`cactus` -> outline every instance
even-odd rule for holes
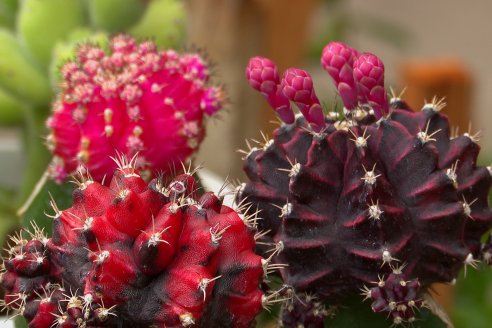
[[[273,138],[245,151],[244,169],[250,181],[238,187],[237,199],[251,203],[251,210],[261,211],[263,219],[258,224],[267,242],[275,243],[282,251],[274,257],[275,263],[286,266],[280,270],[284,282],[297,293],[312,293],[322,302],[335,305],[343,296],[359,294],[362,289],[365,296],[373,301],[373,310],[389,315],[395,325],[414,321],[414,310],[424,305],[421,296],[433,282],[453,283],[462,267],[476,267],[480,256],[487,257],[487,246],[481,246],[480,238],[492,226],[492,212],[488,206],[487,197],[492,179],[490,169],[475,164],[479,150],[476,136],[469,132],[459,136],[451,134],[447,117],[440,112],[445,104],[436,100],[425,104],[421,111],[413,111],[399,96],[388,99],[384,87],[384,65],[376,55],[359,52],[341,43],[331,43],[323,50],[322,65],[333,79],[344,105],[343,113],[331,111],[324,115],[309,73],[296,69],[287,69],[280,80],[276,66],[268,59],[256,57],[251,59],[245,73],[251,86],[262,93],[277,112],[283,124],[274,133]],[[295,103],[301,112],[294,120],[291,103]],[[295,325],[304,324],[300,316]]]
[[[99,46],[107,51],[108,45],[108,35],[102,32],[94,33],[89,28],[82,28],[72,31],[64,42],[59,41],[54,47],[53,50],[52,58],[49,69],[49,76],[52,88],[58,92],[63,84],[63,77],[61,69],[66,62],[75,60],[77,49],[79,44],[88,43],[94,44]]]
[[[172,31],[158,30],[149,30],[149,26],[156,26],[151,12],[151,8],[171,8],[173,13],[182,18],[184,10],[173,1],[166,0],[166,5],[162,5],[163,0],[155,0],[150,2],[129,0],[113,10],[107,10],[112,1],[58,0],[26,0],[22,1],[0,0],[0,7],[0,74],[0,93],[6,96],[1,98],[6,107],[0,115],[0,125],[10,125],[15,124],[23,127],[26,138],[25,152],[30,163],[30,173],[26,174],[19,190],[15,206],[25,202],[28,196],[45,169],[47,164],[47,157],[40,136],[45,135],[44,121],[47,117],[57,88],[57,75],[52,72],[58,68],[62,58],[67,58],[78,43],[90,41],[98,41],[105,32],[97,30],[102,27],[99,23],[104,22],[111,32],[123,32],[140,25],[145,18],[145,24],[138,31],[138,37],[144,39],[157,36],[163,45],[171,46],[180,41],[181,34],[176,34],[177,26],[175,19],[159,17],[159,26],[166,27],[167,20],[171,20]],[[16,101],[25,109],[24,121],[17,111]],[[132,8],[140,9],[128,11],[130,2],[135,4]],[[55,91],[50,89],[49,79],[53,81]],[[114,17],[118,13],[118,19],[115,26]],[[173,35],[172,40],[168,38],[168,32]]]
[[[34,224],[33,230],[12,237],[2,274],[1,285],[6,290],[4,307],[24,316],[32,328],[67,327],[165,327],[251,327],[262,306],[270,304],[273,298],[258,289],[268,268],[268,262],[254,253],[255,240],[254,217],[245,216],[222,204],[222,198],[210,192],[197,195],[197,183],[189,171],[176,177],[167,184],[159,177],[146,184],[135,167],[136,157],[129,162],[122,157],[117,161],[118,167],[108,187],[86,177],[78,181],[71,208],[61,210],[52,198],[53,237],[49,238]]]
[[[52,103],[58,90],[60,80],[55,72],[73,51],[78,44],[89,41],[98,43],[107,31],[100,31],[99,28],[109,28],[111,33],[128,31],[145,17],[154,17],[149,13],[151,1],[117,1],[119,7],[111,11],[105,10],[102,1],[70,0],[0,0],[0,126],[16,126],[23,137],[22,151],[25,161],[29,164],[24,172],[18,172],[21,181],[7,200],[0,194],[0,241],[2,245],[7,232],[12,230],[14,225],[25,224],[29,221],[40,207],[44,208],[49,194],[59,194],[63,199],[58,202],[63,203],[69,198],[68,187],[54,185],[51,181],[45,185],[47,168],[51,156],[43,143],[43,136],[47,135],[45,124]],[[154,24],[143,26],[139,31],[138,38],[143,39],[152,38],[157,34],[162,44],[170,46],[181,42],[181,34],[174,33],[178,27],[175,19],[161,17],[159,23],[165,27],[167,19],[171,20],[172,40],[167,39],[168,31],[147,29]],[[207,90],[205,106],[209,106],[208,111],[212,110],[214,97],[210,97],[212,90]],[[175,1],[166,1],[181,18],[184,11],[175,5]],[[139,10],[128,12],[127,2],[133,2],[138,6]],[[48,222],[41,220],[37,223],[48,230]],[[129,15],[119,15],[115,23],[115,15],[122,12]],[[169,169],[167,161],[164,168]],[[28,208],[34,203],[34,209]]]
[[[184,161],[196,150],[204,136],[204,115],[210,116],[220,109],[223,99],[221,88],[208,85],[209,75],[207,64],[196,54],[179,55],[173,51],[158,51],[154,43],[149,41],[138,44],[130,36],[118,35],[111,40],[108,55],[100,46],[87,44],[80,46],[75,60],[67,62],[62,69],[64,84],[55,104],[53,113],[47,124],[51,131],[47,139],[48,144],[54,155],[49,174],[59,183],[68,175],[73,173],[81,166],[88,169],[96,181],[100,181],[116,168],[110,157],[120,152],[130,157],[139,152],[138,168],[147,171],[149,176],[155,169],[167,173],[177,163]]]

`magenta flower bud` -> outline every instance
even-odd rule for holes
[[[359,93],[372,108],[377,118],[387,114],[389,111],[389,106],[385,89],[384,88],[384,64],[377,56],[369,53],[364,53],[357,58],[354,62],[354,78],[356,82]]]
[[[251,87],[258,91],[263,95],[282,121],[288,124],[292,124],[296,120],[289,101],[282,93],[280,87],[280,81],[277,67],[270,59],[262,57],[252,57],[250,60],[246,69],[246,77]]]
[[[357,87],[353,75],[353,64],[359,53],[354,49],[340,42],[330,42],[323,50],[321,60],[322,67],[328,72],[334,81],[345,108],[351,110],[357,106],[358,102]]]
[[[316,95],[314,90],[312,78],[309,73],[303,70],[294,68],[289,68],[284,73],[281,85],[282,93],[290,100],[296,103],[302,113],[308,122],[312,124],[313,129],[319,132],[325,127],[324,117],[320,103]]]

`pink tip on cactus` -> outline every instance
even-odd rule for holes
[[[191,77],[200,79],[204,81],[208,81],[210,73],[209,72],[208,66],[205,62],[199,55],[195,54],[185,54],[181,59],[182,63],[186,68],[187,73],[191,75]]]
[[[389,105],[384,87],[384,65],[380,58],[370,53],[364,53],[357,58],[354,62],[354,76],[359,93],[372,108],[376,117],[380,117],[387,114],[389,111]]]
[[[204,94],[200,103],[201,108],[207,115],[211,116],[221,109],[222,105],[224,101],[224,97],[223,90],[218,87],[213,86],[208,88]]]
[[[352,110],[357,106],[358,102],[357,88],[353,76],[353,65],[354,61],[359,55],[358,51],[340,42],[330,42],[323,50],[321,60],[322,67],[328,72],[334,81],[345,108],[348,110]]]
[[[282,121],[287,124],[293,124],[295,119],[289,100],[282,94],[280,86],[280,81],[277,67],[270,59],[262,57],[252,57],[250,60],[246,69],[246,77],[251,87],[263,94],[263,95]]]
[[[139,44],[129,36],[119,35],[111,39],[108,53],[96,45],[84,44],[77,49],[76,58],[66,64],[61,71],[64,79],[61,91],[55,103],[53,114],[48,123],[51,132],[47,138],[47,143],[55,158],[50,170],[52,177],[59,182],[82,166],[88,169],[96,181],[101,181],[105,175],[110,175],[116,168],[110,157],[120,153],[130,158],[139,153],[139,169],[166,173],[173,164],[185,161],[195,152],[205,134],[204,120],[206,115],[212,115],[222,107],[224,96],[220,87],[208,85],[209,71],[206,62],[197,54],[179,54],[172,50],[158,51],[154,43],[147,41]]]
[[[289,68],[284,72],[281,84],[282,93],[291,101],[295,102],[306,119],[312,126],[313,130],[320,132],[325,126],[324,117],[320,103],[316,95],[314,90],[312,76],[304,70],[293,68]]]

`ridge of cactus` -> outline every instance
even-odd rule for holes
[[[223,197],[210,192],[198,193],[194,172],[184,168],[184,173],[167,180],[159,176],[147,184],[135,167],[137,159],[127,160],[122,156],[115,160],[118,166],[108,186],[95,181],[88,175],[76,181],[77,187],[73,193],[73,205],[65,210],[57,207],[56,200],[51,200],[53,235],[49,238],[34,222],[32,227],[11,237],[0,280],[6,295],[1,305],[12,313],[24,316],[31,328],[69,327],[253,327],[256,315],[263,309],[279,301],[279,292],[264,293],[259,286],[273,269],[270,258],[265,259],[255,253],[255,216],[241,214],[244,204],[236,210],[222,204]]]
[[[105,175],[110,175],[116,166],[110,158],[119,152],[130,158],[139,153],[137,168],[150,176],[155,171],[169,172],[177,163],[186,161],[197,149],[205,134],[205,117],[214,115],[222,106],[224,95],[220,87],[211,85],[208,64],[197,54],[191,53],[179,54],[173,50],[159,51],[151,40],[138,43],[131,37],[124,35],[117,35],[110,40],[108,53],[99,45],[86,43],[79,46],[74,60],[69,60],[61,69],[63,79],[60,92],[53,106],[53,112],[47,123],[50,133],[45,140],[54,157],[49,169],[50,176],[59,183],[82,167],[89,170],[96,181],[101,181]]]
[[[383,312],[397,324],[412,323],[415,309],[426,305],[418,296],[434,282],[453,283],[462,267],[476,267],[480,259],[490,263],[490,239],[483,246],[479,240],[492,227],[492,215],[487,198],[492,180],[490,168],[477,166],[477,158],[480,149],[477,136],[469,132],[462,135],[453,135],[446,115],[442,113],[445,103],[437,98],[425,104],[420,111],[415,111],[399,96],[388,97],[384,84],[384,64],[376,55],[360,52],[340,42],[332,42],[324,48],[321,64],[331,77],[343,103],[343,112],[321,108],[309,72],[289,67],[281,76],[272,60],[261,57],[252,57],[246,69],[247,80],[254,89],[261,92],[281,120],[281,126],[274,131],[273,136],[244,151],[244,170],[249,180],[237,187],[236,200],[251,202],[251,210],[261,212],[262,219],[258,223],[263,243],[281,244],[281,251],[272,258],[273,262],[284,264],[279,270],[284,283],[299,294],[307,293],[325,304],[335,304],[343,296],[361,294],[372,300],[374,312]],[[280,316],[290,328],[313,321],[302,315],[288,315],[285,305]],[[309,327],[323,327],[322,321]],[[295,115],[294,103],[300,113]]]

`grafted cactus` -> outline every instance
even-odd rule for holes
[[[273,260],[286,266],[280,270],[284,282],[298,292],[314,293],[324,303],[335,304],[344,296],[357,294],[364,288],[366,297],[372,299],[374,311],[387,313],[395,324],[413,322],[415,309],[423,306],[418,294],[435,282],[453,283],[463,266],[476,266],[480,257],[490,260],[489,245],[481,246],[480,238],[492,226],[492,215],[487,198],[492,179],[490,168],[477,166],[476,160],[480,149],[470,132],[459,136],[451,134],[447,117],[440,112],[444,103],[437,101],[425,104],[421,111],[414,111],[399,97],[388,99],[384,86],[384,65],[378,57],[369,53],[361,53],[341,43],[330,43],[323,51],[322,66],[332,77],[343,102],[343,114],[332,110],[324,115],[309,73],[298,69],[287,69],[281,79],[274,64],[268,59],[257,57],[251,59],[245,73],[252,87],[261,92],[277,112],[282,124],[264,144],[245,150],[244,168],[249,180],[238,188],[237,198],[251,203],[252,209],[261,211],[263,219],[259,223],[267,242],[275,243],[282,251]],[[291,103],[295,103],[302,114],[295,116]],[[304,325],[302,315],[296,325]]]

